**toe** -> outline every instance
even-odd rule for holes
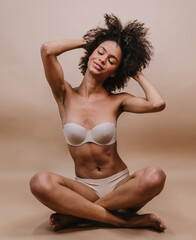
[[[150,214],[149,216],[154,226],[157,230],[164,231],[166,230],[166,227],[163,221],[155,215],[154,214]]]
[[[156,224],[157,228],[161,231],[165,231],[166,229],[166,227],[162,220],[159,218],[157,218],[157,220]]]

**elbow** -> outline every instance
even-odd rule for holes
[[[41,47],[40,52],[41,50],[41,55],[44,56],[50,56],[51,54],[51,48],[49,43],[48,42],[44,43]]]
[[[161,101],[154,103],[152,107],[153,111],[156,112],[164,110],[166,106],[166,104],[164,100],[161,100]]]

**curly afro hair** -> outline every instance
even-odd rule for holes
[[[149,63],[151,59],[152,54],[152,46],[150,42],[146,38],[148,31],[148,29],[144,27],[144,23],[141,23],[136,20],[128,22],[123,28],[120,20],[113,14],[104,14],[106,28],[98,27],[94,29],[89,30],[83,37],[87,42],[85,49],[86,50],[84,56],[80,58],[79,68],[84,76],[87,69],[88,60],[90,56],[97,47],[103,42],[109,40],[115,41],[120,46],[122,53],[122,59],[120,64],[114,77],[109,77],[104,81],[103,86],[109,93],[124,88],[129,78],[135,75],[139,71],[145,68]]]

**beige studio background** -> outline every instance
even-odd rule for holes
[[[74,167],[63,136],[61,124],[56,104],[49,87],[45,79],[39,51],[41,44],[47,41],[62,38],[81,38],[87,30],[104,23],[103,14],[108,13],[115,13],[124,23],[130,20],[139,19],[150,29],[149,37],[154,47],[154,57],[149,67],[144,72],[160,91],[166,102],[167,106],[163,112],[150,114],[123,114],[119,120],[118,127],[118,148],[121,156],[132,171],[151,165],[156,165],[162,167],[168,175],[168,189],[169,181],[175,177],[178,189],[182,186],[182,182],[194,176],[195,169],[196,137],[196,109],[195,105],[196,99],[195,89],[196,85],[196,69],[195,65],[196,51],[195,45],[196,39],[195,25],[196,19],[195,11],[196,5],[195,0],[104,0],[15,0],[0,0],[0,157],[1,161],[0,176],[4,194],[1,198],[3,208],[2,213],[6,216],[18,211],[21,200],[20,196],[25,196],[26,202],[23,206],[26,210],[21,213],[25,217],[29,208],[28,201],[32,201],[36,207],[40,206],[29,193],[28,181],[35,172],[42,170],[50,170],[70,177],[74,177]],[[66,79],[74,86],[78,85],[83,79],[78,68],[78,63],[83,50],[70,51],[59,58],[62,64]],[[143,95],[141,89],[131,79],[125,90],[137,95]],[[185,198],[188,194],[185,189],[182,206],[193,204],[194,198]],[[24,179],[24,188],[18,193],[17,188]],[[168,203],[171,210],[175,205],[175,198]],[[19,232],[20,238],[28,233]],[[195,195],[195,189],[191,189],[191,193]],[[4,221],[4,231],[8,228]],[[175,213],[171,216],[175,219]],[[18,183],[14,178],[19,179]],[[12,186],[12,191],[8,186]],[[182,198],[178,195],[178,200]],[[15,199],[14,203],[10,199]]]

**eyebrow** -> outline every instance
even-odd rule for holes
[[[104,48],[102,49],[106,52],[108,51],[102,46],[99,47]],[[118,62],[118,59],[113,55],[110,56],[114,58],[117,60]]]

